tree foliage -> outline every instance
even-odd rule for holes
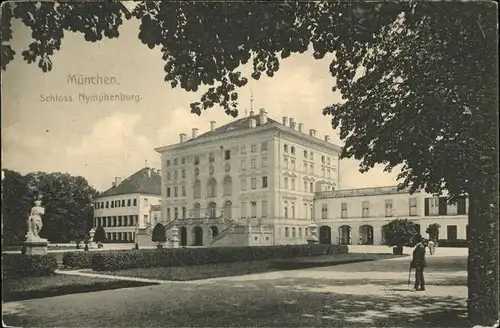
[[[280,62],[294,53],[303,53],[312,45],[314,58],[319,59],[330,53],[335,54],[330,66],[333,89],[342,92],[343,102],[326,107],[322,113],[331,116],[333,128],[339,128],[341,138],[345,144],[340,157],[361,159],[360,171],[364,172],[381,163],[390,171],[397,166],[403,167],[400,177],[400,188],[408,187],[412,192],[424,188],[428,192],[438,194],[447,190],[452,203],[457,196],[467,195],[469,199],[469,228],[470,232],[469,267],[469,313],[473,322],[488,325],[497,319],[498,297],[490,293],[498,284],[498,145],[497,42],[498,36],[496,6],[493,2],[297,2],[143,2],[130,11],[120,2],[79,3],[21,2],[2,7],[2,69],[11,61],[15,54],[9,44],[12,37],[11,19],[19,19],[32,30],[34,40],[21,56],[29,63],[36,63],[44,72],[52,69],[51,56],[61,48],[61,41],[66,31],[83,33],[87,41],[95,42],[104,38],[117,38],[123,19],[140,19],[139,39],[151,49],[158,47],[165,62],[165,81],[171,86],[194,92],[205,88],[200,101],[191,104],[191,111],[196,114],[215,106],[221,106],[227,114],[237,116],[238,96],[237,89],[247,84],[249,77],[257,80],[264,74],[272,78],[279,70]],[[249,62],[254,66],[251,77],[242,76],[242,65]]]
[[[2,182],[3,194],[2,208],[4,219],[5,244],[18,244],[24,241],[27,230],[27,221],[31,207],[34,206],[34,201],[38,196],[42,196],[42,205],[45,209],[45,214],[42,218],[43,222],[43,227],[40,234],[43,238],[47,238],[50,242],[67,242],[78,239],[83,240],[88,229],[88,221],[92,221],[93,213],[91,203],[97,193],[83,177],[77,177],[61,173],[45,173],[41,172],[31,173],[24,176],[13,171],[5,170],[6,176]]]
[[[152,240],[153,242],[157,242],[159,244],[166,242],[166,231],[165,226],[160,223],[159,223],[155,225],[155,226],[152,233]]]
[[[106,234],[105,230],[102,226],[98,225],[96,229],[94,234],[93,241],[98,243],[102,243],[106,241]]]
[[[439,230],[441,227],[441,225],[437,223],[432,223],[434,224],[431,224],[427,227],[425,232],[428,234],[429,234],[429,239],[435,241],[437,241],[439,238]]]
[[[415,246],[418,240],[419,235],[417,231],[417,225],[413,222],[406,219],[395,219],[387,224],[386,229],[385,244],[392,246],[402,246],[411,247]]]

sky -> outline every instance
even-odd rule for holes
[[[189,103],[200,100],[201,92],[188,92],[179,88],[173,89],[164,80],[164,64],[159,49],[150,49],[138,39],[139,21],[125,21],[121,29],[119,38],[92,43],[86,42],[82,34],[66,32],[60,50],[52,56],[53,70],[44,74],[37,64],[28,64],[22,59],[21,52],[26,49],[31,41],[31,32],[19,21],[13,23],[13,38],[11,44],[16,52],[16,57],[2,74],[2,110],[1,117],[2,167],[25,174],[35,171],[64,172],[85,177],[93,187],[100,191],[108,190],[114,177],[127,177],[146,165],[160,169],[160,156],[153,148],[179,142],[179,133],[191,134],[191,128],[198,127],[200,134],[208,131],[212,120],[219,126],[234,120],[220,108],[215,107],[204,112],[199,116],[190,113]],[[340,94],[330,91],[334,81],[329,72],[329,56],[317,61],[309,53],[293,55],[280,63],[280,69],[273,78],[263,77],[258,81],[251,81],[246,87],[239,89],[240,103],[240,116],[250,109],[250,96],[253,92],[253,111],[265,108],[269,116],[281,122],[283,116],[294,117],[296,122],[302,122],[306,131],[311,128],[316,129],[318,138],[330,134],[333,143],[343,146],[337,132],[332,129],[329,117],[322,115],[322,109],[326,106],[340,101]],[[390,173],[383,173],[383,166],[378,166],[361,175],[356,159],[341,160],[339,188],[344,189],[395,185],[398,169]],[[68,76],[73,74],[109,76],[116,78],[116,85],[76,85],[68,82]],[[86,97],[95,94],[117,94],[138,95],[139,100],[85,102]],[[72,102],[46,101],[50,96],[56,98],[73,97]],[[249,67],[243,67],[243,72],[248,75]]]

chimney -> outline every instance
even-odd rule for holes
[[[115,177],[115,186],[117,186],[121,183],[122,179],[121,177]]]
[[[182,143],[186,141],[186,137],[188,136],[184,133],[180,133],[182,134],[179,134],[180,139],[180,143]]]
[[[293,129],[295,129],[295,123],[294,118],[289,118],[289,127]]]
[[[325,135],[324,137],[324,141],[326,142],[330,142],[330,136],[329,135]]]
[[[215,130],[215,126],[216,122],[214,121],[210,121],[210,129],[211,131]]]
[[[255,128],[256,126],[256,120],[252,118],[250,118],[249,121],[249,127],[251,128]]]
[[[281,119],[283,120],[283,124],[284,126],[288,126],[288,117],[285,116]]]
[[[160,175],[161,175],[161,169],[157,169],[157,174]]]
[[[251,118],[254,114],[254,112],[252,109],[249,113],[249,115]]]
[[[153,169],[148,168],[146,171],[148,177],[151,177],[151,170]]]
[[[312,129],[309,130],[309,135],[313,137],[315,137],[316,130]]]
[[[114,180],[112,183],[112,187],[116,187],[116,183]]]
[[[193,128],[192,131],[192,137],[193,139],[197,137],[198,135],[198,128]]]
[[[302,132],[304,124],[303,123],[299,123],[298,126],[298,131],[301,132]]]
[[[266,124],[267,122],[267,114],[264,108],[261,108],[260,111],[260,122],[261,126],[262,124]]]

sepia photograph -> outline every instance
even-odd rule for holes
[[[1,4],[1,117],[2,327],[442,327],[499,328],[499,177],[498,4],[490,1],[112,1],[6,1]]]

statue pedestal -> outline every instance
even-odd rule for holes
[[[28,240],[24,242],[24,244],[26,251],[26,255],[46,255],[48,252],[48,240],[40,238],[38,239],[28,239]]]
[[[308,236],[306,240],[307,240],[308,244],[318,244],[319,242],[318,238],[316,236],[312,235]]]
[[[139,228],[136,233],[136,242],[139,246],[143,247],[145,246],[146,247],[155,246],[155,242],[154,244],[151,239],[152,238],[151,234],[150,229],[143,228]]]

